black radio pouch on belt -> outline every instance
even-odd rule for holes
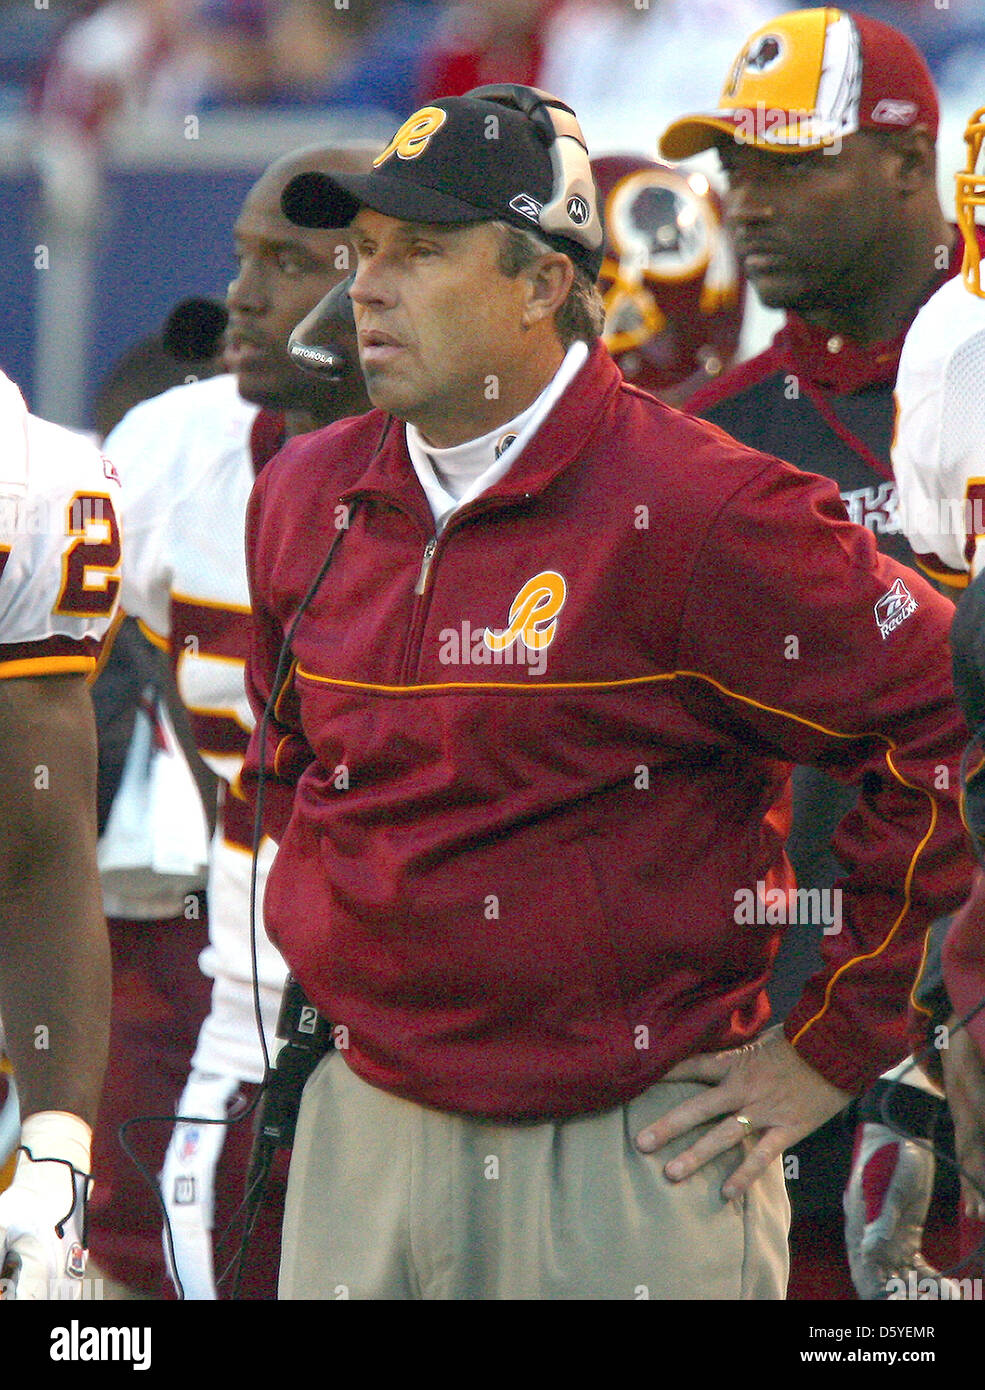
[[[317,1064],[333,1046],[332,1027],[308,1000],[299,982],[292,976],[287,977],[277,1027],[277,1036],[284,1040],[268,1079],[258,1110],[256,1132],[246,1183],[247,1200],[265,1185],[276,1149],[292,1147],[303,1088]]]

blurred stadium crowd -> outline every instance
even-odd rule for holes
[[[371,107],[402,116],[430,95],[460,93],[481,82],[513,80],[558,90],[577,108],[591,143],[648,145],[668,100],[677,108],[707,100],[743,33],[789,5],[763,0],[361,0],[33,0],[0,0],[0,113],[34,113],[97,137],[139,113],[149,120],[222,108],[281,109]],[[912,37],[925,54],[946,103],[967,104],[966,96],[985,57],[985,9],[978,0],[859,0],[854,9],[892,23]]]
[[[708,108],[746,33],[791,7],[784,0],[329,0],[0,0],[0,154],[0,219],[27,254],[13,257],[0,303],[6,322],[4,365],[42,415],[74,427],[99,427],[92,394],[124,348],[151,332],[178,298],[220,292],[232,268],[222,244],[206,230],[229,223],[251,180],[274,155],[318,140],[379,143],[400,119],[434,96],[461,94],[482,83],[511,81],[549,89],[576,109],[592,154],[655,155],[657,134],[684,110]],[[980,103],[979,76],[985,62],[985,9],[978,0],[860,0],[856,10],[890,22],[914,38],[929,63],[940,92],[939,187],[948,206],[952,176],[964,159],[963,134],[968,112]],[[778,327],[778,318],[748,295],[738,357],[758,351]],[[716,159],[700,156],[690,165],[722,190]],[[39,277],[31,259],[40,243],[49,248],[51,270]],[[144,216],[128,217],[135,196]]]

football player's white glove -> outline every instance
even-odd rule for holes
[[[929,1149],[884,1124],[868,1120],[858,1126],[851,1174],[844,1196],[846,1246],[853,1283],[861,1299],[960,1298],[957,1286],[943,1279],[922,1254],[924,1227],[934,1186],[935,1160]],[[885,1075],[884,1080],[898,1081],[901,1072],[907,1075],[893,1095],[894,1116],[899,1103],[925,1108],[917,1098],[924,1094],[944,1104],[940,1094],[909,1060]]]
[[[91,1188],[91,1129],[81,1118],[67,1112],[47,1111],[29,1116],[22,1125],[17,1165],[11,1185],[0,1195],[0,1298],[15,1300],[81,1299],[87,1256],[87,1203]]]
[[[163,1198],[170,1223],[174,1252],[172,1263],[166,1229],[162,1235],[167,1271],[174,1282],[176,1272],[186,1300],[217,1300],[212,1241],[214,1218],[215,1175],[227,1132],[226,1124],[196,1124],[192,1121],[176,1123],[164,1161],[161,1179]],[[192,1071],[179,1103],[179,1115],[225,1120],[229,1116],[240,1082],[235,1078]]]

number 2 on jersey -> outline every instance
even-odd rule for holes
[[[121,552],[119,527],[110,496],[100,493],[76,492],[68,505],[66,529],[68,536],[75,538],[62,556],[62,580],[54,612],[83,616],[104,616],[111,612],[120,587],[119,571]]]

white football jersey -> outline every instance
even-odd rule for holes
[[[82,436],[29,414],[17,388],[0,372],[0,677],[93,671],[100,642],[115,616],[121,584],[120,484],[114,468],[95,446]]]
[[[968,291],[959,275],[945,283],[919,311],[906,336],[896,384],[897,419],[892,458],[897,482],[901,525],[922,567],[934,578],[961,587],[983,566],[985,529],[985,301]]]
[[[240,398],[234,376],[225,375],[176,387],[131,409],[104,444],[123,480],[127,562],[121,595],[122,610],[137,618],[148,636],[170,652],[178,689],[187,708],[196,745],[204,759],[222,779],[222,805],[211,857],[207,889],[210,944],[201,958],[202,970],[215,979],[212,1008],[200,1034],[194,1067],[258,1081],[263,1070],[253,1010],[249,907],[252,813],[228,788],[240,769],[254,720],[245,694],[244,673],[250,635],[250,612],[244,541],[246,507],[255,478],[250,443],[258,409]],[[259,859],[257,945],[261,995],[268,1046],[272,1046],[286,966],[263,930],[259,907],[276,846],[264,838]]]
[[[25,499],[28,475],[28,412],[20,391],[12,381],[0,371],[0,432],[3,442],[3,448],[0,457],[0,498],[8,499],[14,504]]]

